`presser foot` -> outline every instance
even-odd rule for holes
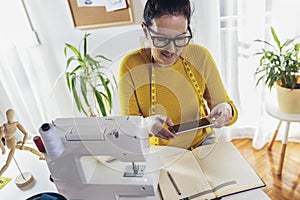
[[[137,165],[133,163],[132,165],[129,165],[125,167],[125,171],[123,175],[123,177],[143,177],[146,166],[142,165],[143,166]]]

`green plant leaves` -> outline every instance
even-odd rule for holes
[[[295,44],[294,49],[299,52],[300,47],[300,43],[296,43],[298,44]]]
[[[271,32],[274,40],[277,45],[278,49],[280,49],[280,53],[281,51],[281,47],[280,42],[275,31],[273,27],[271,27]]]
[[[107,61],[111,61],[111,60],[102,55],[98,55],[94,57],[97,58],[103,59]]]
[[[69,57],[67,61],[66,68],[67,69],[68,69],[70,65],[73,60],[76,60],[76,57],[72,56],[73,57]]]
[[[108,113],[111,113],[112,107],[112,91],[114,88],[114,84],[117,85],[115,78],[111,73],[113,82],[108,78],[107,72],[111,72],[105,66],[101,66],[100,63],[102,60],[109,61],[111,60],[102,55],[98,55],[93,58],[89,55],[87,48],[88,44],[87,38],[90,34],[86,33],[81,41],[78,50],[73,45],[65,43],[64,53],[66,57],[67,57],[67,51],[69,50],[74,54],[67,58],[65,75],[65,76],[69,91],[72,93],[77,108],[79,112],[82,112],[86,115],[90,116],[94,116],[93,109],[94,107],[98,114],[98,115],[107,116]],[[80,52],[80,46],[83,45],[83,53]],[[75,67],[73,67],[75,63]],[[88,114],[86,110],[89,112]]]
[[[94,94],[96,98],[97,102],[101,112],[102,116],[107,116],[105,107],[101,92],[100,92],[94,87],[92,87],[93,89]]]
[[[108,85],[110,82],[109,80],[104,78],[103,76],[99,75],[99,77],[104,88],[107,95],[104,95],[108,98],[107,99],[109,106],[110,110],[112,107],[112,97],[111,92],[108,86]]]
[[[87,38],[90,34],[85,33],[84,40],[83,38],[84,46],[84,56],[86,56],[87,52]]]
[[[66,43],[65,42],[66,47],[67,47],[71,50],[72,50],[75,55],[76,55],[78,59],[80,58],[81,60],[81,55],[79,51],[79,50],[76,49],[73,45]]]
[[[71,91],[71,87],[70,78],[70,74],[71,73],[67,72],[65,74],[67,84],[69,91]]]
[[[253,41],[258,42],[259,42],[267,44],[269,46],[274,47],[272,48],[276,49],[276,47],[267,41],[262,40],[258,39]]]
[[[276,47],[267,41],[259,40],[255,40],[256,42],[260,42],[264,44],[273,48],[272,50],[266,50],[263,48],[255,54],[261,56],[259,62],[259,66],[257,66],[254,75],[259,77],[256,83],[257,86],[260,82],[264,82],[266,86],[270,89],[277,83],[275,82],[281,82],[282,86],[293,89],[296,85],[296,78],[295,78],[297,74],[300,70],[299,65],[299,59],[298,55],[300,48],[300,43],[294,44],[293,43],[298,36],[294,38],[286,40],[282,45],[273,27],[271,27],[271,31],[273,38],[274,42],[276,43]]]
[[[76,88],[76,77],[74,74],[71,78],[71,90],[73,94],[74,99],[78,110],[81,111],[81,102],[78,96]]]
[[[87,106],[89,107],[88,96],[87,98],[88,93],[87,90],[86,79],[82,76],[80,76],[80,85],[82,96]]]

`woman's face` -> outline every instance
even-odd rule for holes
[[[175,46],[173,41],[170,41],[167,46],[163,47],[155,47],[152,42],[152,40],[149,34],[149,31],[152,37],[162,37],[173,38],[187,35],[187,27],[188,29],[187,21],[186,17],[182,15],[177,16],[171,15],[164,15],[160,17],[153,20],[154,22],[152,26],[148,28],[148,38],[150,41],[152,45],[151,46],[151,53],[153,58],[156,63],[163,65],[168,65],[166,66],[172,65],[177,61],[182,52],[183,47],[177,47]]]

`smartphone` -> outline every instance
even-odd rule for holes
[[[202,119],[187,122],[175,125],[168,128],[171,132],[177,135],[179,135],[183,133],[192,131],[204,128],[213,126],[214,124],[212,119],[208,118],[200,118]]]

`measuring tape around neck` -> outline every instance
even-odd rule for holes
[[[156,100],[156,89],[155,74],[155,70],[153,66],[151,66],[151,115],[155,115],[155,110],[156,112],[155,108]]]
[[[184,66],[186,72],[189,78],[192,83],[193,87],[197,94],[199,101],[201,111],[203,111],[203,108],[204,102],[200,87],[196,79],[194,74],[189,66],[189,65],[185,59],[181,57],[180,58]],[[151,115],[155,115],[156,113],[156,107],[155,109],[156,101],[156,90],[155,71],[153,64],[151,67]],[[150,139],[150,143],[156,145],[158,145],[159,141],[157,137],[153,136]],[[153,63],[153,58],[152,61]]]
[[[183,58],[181,58],[185,68],[185,72],[187,73],[189,78],[192,83],[193,87],[196,92],[197,93],[200,106],[201,109],[204,104],[203,95],[203,93],[202,95],[200,87],[199,85],[194,74],[189,66],[188,62]]]

